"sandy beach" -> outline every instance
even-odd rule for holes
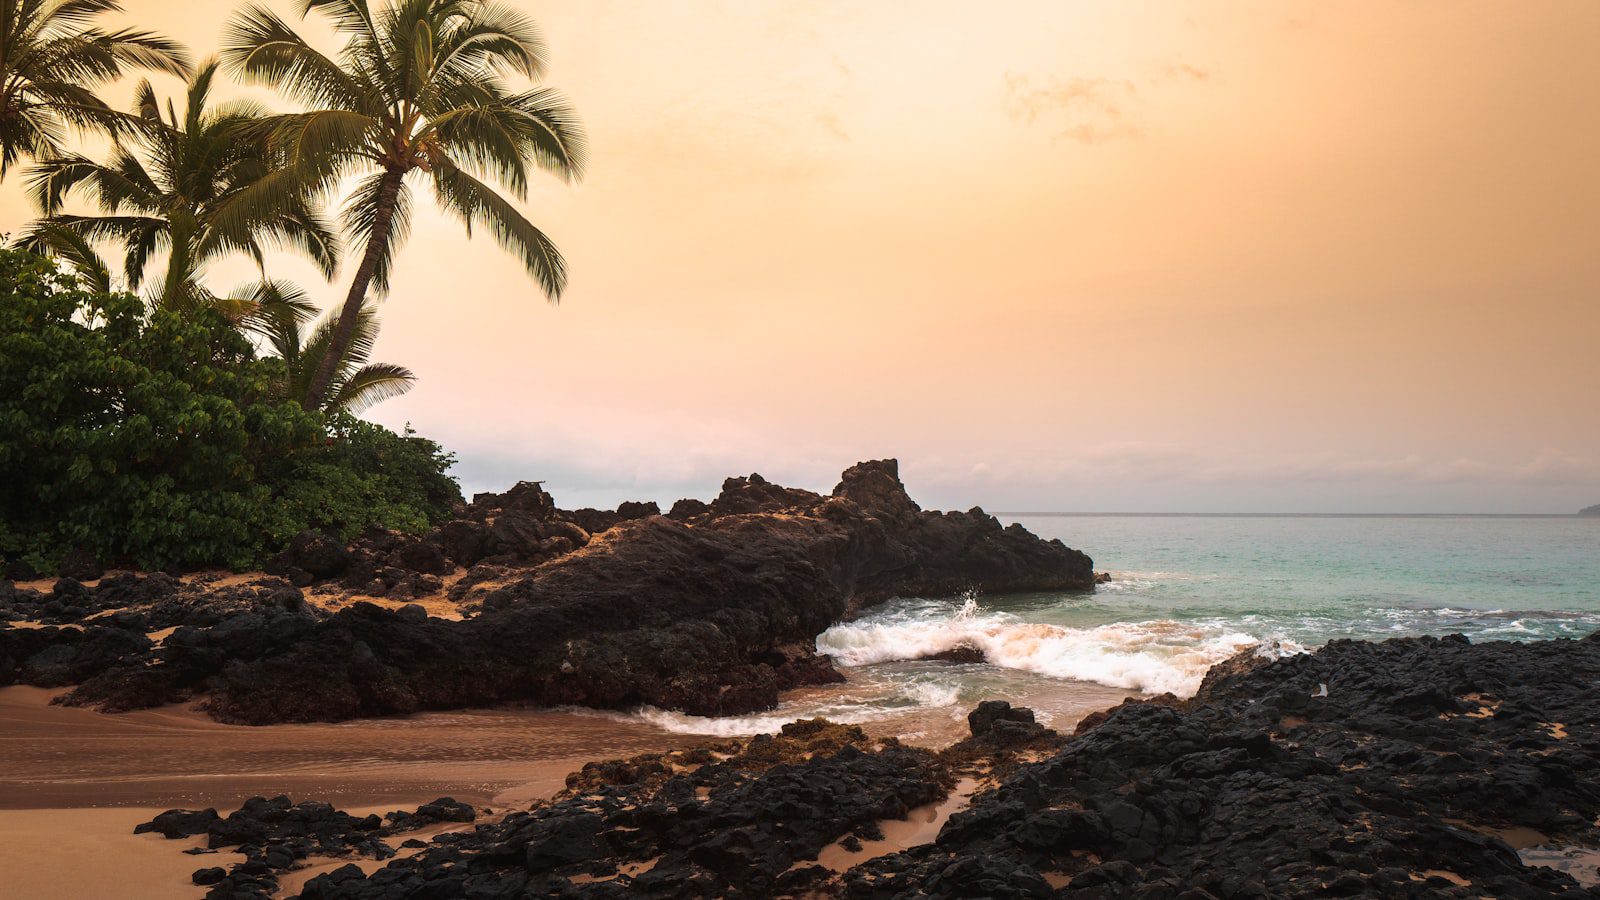
[[[200,841],[172,842],[152,834],[134,835],[134,827],[166,809],[215,807],[225,814],[250,796],[286,794],[295,799],[321,799],[358,814],[407,808],[447,795],[475,805],[503,810],[553,795],[585,761],[686,745],[695,738],[615,719],[545,710],[466,711],[333,724],[244,727],[222,725],[181,705],[117,715],[49,705],[61,691],[26,687],[0,688],[0,844],[7,848],[3,895],[48,900],[91,897],[170,898],[200,893],[188,880],[196,867],[236,863],[237,854],[190,856],[180,851]]]
[[[134,835],[134,827],[167,808],[215,808],[225,814],[253,795],[322,800],[359,815],[413,807],[444,795],[501,813],[556,794],[569,774],[589,761],[689,746],[716,738],[675,732],[621,716],[538,709],[471,710],[349,722],[250,727],[222,725],[181,704],[114,715],[50,704],[63,690],[16,686],[0,689],[0,845],[19,851],[4,866],[8,891],[38,900],[90,897],[165,898],[199,895],[189,878],[196,868],[238,862],[238,854],[186,855],[182,851],[203,841],[168,841],[154,834]],[[919,733],[925,743],[946,744],[964,735],[965,719],[924,712],[866,725],[874,734]],[[1056,725],[1065,729],[1087,712],[1116,702],[1127,694],[1081,684],[1078,691],[1063,690]],[[945,805],[893,827],[884,846],[927,841],[954,807]],[[283,883],[287,893],[311,877],[348,859],[299,870]],[[808,689],[791,699],[800,706],[822,689]],[[355,860],[376,869],[379,860]],[[848,695],[849,685],[831,690]]]

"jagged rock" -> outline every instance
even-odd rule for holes
[[[1600,844],[1600,786],[1577,773],[1600,769],[1600,711],[1591,687],[1600,677],[1600,638],[1474,645],[1455,636],[1370,642],[1334,641],[1316,653],[1273,660],[1245,654],[1217,667],[1190,701],[1128,702],[1096,719],[1045,762],[1020,767],[1000,786],[950,818],[935,842],[858,866],[844,876],[844,897],[1051,896],[1039,881],[1047,873],[1066,883],[1056,897],[1596,897],[1563,872],[1526,865],[1493,831],[1513,827],[1537,829],[1557,844]],[[974,711],[973,731],[1002,725],[998,705]]]
[[[969,731],[972,736],[976,737],[988,734],[997,723],[1004,721],[1029,724],[1035,724],[1035,714],[1031,709],[1019,707],[1014,709],[1008,701],[1000,700],[987,700],[982,702],[968,714]]]
[[[735,477],[726,479],[718,496],[708,505],[712,514],[719,516],[781,511],[789,509],[813,506],[822,499],[820,495],[801,489],[788,488],[771,483],[758,474],[752,474],[746,477]]]
[[[487,556],[490,537],[490,528],[479,522],[458,519],[447,522],[439,527],[435,533],[439,545],[445,556],[459,566],[470,568]]]
[[[555,504],[552,498],[542,487],[542,482],[532,481],[521,481],[505,493],[498,497],[497,504],[502,509],[526,512],[539,519],[550,518],[555,513]]]
[[[212,826],[221,821],[221,817],[214,808],[199,811],[175,809],[161,813],[152,820],[136,826],[134,834],[156,832],[169,839],[193,836],[206,833]]]
[[[717,500],[690,524],[660,515],[652,504],[623,505],[635,518],[615,523],[601,542],[558,510],[537,482],[523,482],[505,494],[476,496],[465,516],[420,539],[384,530],[368,532],[346,549],[315,533],[300,534],[279,560],[284,571],[338,575],[347,589],[404,601],[445,592],[434,570],[484,554],[448,593],[477,612],[460,621],[389,611],[361,601],[330,615],[306,608],[295,585],[275,578],[229,589],[185,588],[172,600],[151,601],[117,638],[15,637],[0,631],[0,678],[29,683],[81,683],[66,702],[127,709],[207,695],[203,707],[220,720],[244,723],[327,720],[516,702],[620,708],[648,704],[703,714],[738,714],[773,707],[784,690],[839,680],[839,672],[811,649],[815,636],[854,609],[897,595],[940,595],[963,591],[1090,590],[1094,575],[1089,557],[977,511],[923,512],[906,496],[893,460],[859,464],[846,472],[834,497],[778,486],[756,475],[728,480]],[[182,626],[157,651],[132,628]],[[73,609],[86,616],[100,600],[93,590],[75,594]]]
[[[606,896],[685,897],[778,896],[789,890],[828,884],[828,871],[804,864],[828,845],[943,797],[937,759],[928,751],[871,741],[859,730],[817,720],[786,726],[782,734],[711,747],[594,764],[569,780],[569,789],[550,806],[511,814],[446,843],[436,843],[371,875],[343,869],[311,880],[301,896],[310,900],[374,900],[389,897],[392,884],[427,885],[428,896]],[[654,860],[648,871],[620,874],[619,864]],[[583,879],[579,876],[606,876],[610,882]]]
[[[897,460],[888,459],[858,463],[845,471],[833,492],[833,496],[853,501],[864,510],[874,515],[903,520],[920,512],[920,508],[909,496],[899,478]]]
[[[305,531],[295,536],[285,550],[270,560],[265,569],[270,574],[280,574],[291,569],[297,569],[308,573],[315,578],[323,578],[340,574],[350,562],[350,552],[338,540],[316,531]]]
[[[684,498],[675,502],[667,514],[671,518],[681,521],[695,518],[707,514],[710,510],[709,504],[695,498]]]
[[[390,565],[414,572],[430,575],[443,575],[452,573],[456,567],[449,561],[440,545],[432,542],[411,539],[389,552]]]
[[[590,534],[598,534],[607,531],[622,520],[614,511],[600,510],[588,507],[565,512],[567,519],[576,524]]]
[[[657,503],[653,501],[644,502],[632,501],[625,501],[618,506],[616,511],[621,520],[626,521],[643,518],[651,516],[660,515],[660,509]]]
[[[1226,666],[1191,701],[1125,702],[1074,738],[1030,743],[1026,753],[983,743],[1012,728],[1038,728],[1029,710],[986,701],[968,715],[974,737],[937,755],[821,720],[790,723],[777,734],[584,765],[553,802],[429,842],[370,875],[351,864],[306,884],[305,900],[385,900],[392,897],[624,896],[641,898],[795,896],[862,898],[1134,898],[1184,900],[1263,897],[1506,898],[1592,900],[1600,894],[1563,871],[1526,864],[1498,834],[1500,829],[1538,829],[1556,846],[1600,844],[1600,788],[1590,776],[1600,764],[1600,713],[1592,694],[1600,675],[1600,633],[1580,641],[1470,644],[1463,637],[1332,643],[1315,654]],[[225,884],[264,883],[308,845],[280,835],[295,827],[289,811],[311,809],[310,820],[344,823],[309,835],[365,856],[384,853],[372,842],[421,823],[428,807],[459,810],[448,798],[391,817],[386,829],[330,809],[254,799],[227,820],[190,823],[173,811],[156,818],[176,833],[228,833],[226,823],[241,816],[249,861],[233,868]],[[812,863],[830,843],[850,851],[883,834],[882,824],[942,798],[957,772],[988,763],[1002,782],[950,816],[934,840],[833,872]],[[1288,717],[1284,705],[1301,695],[1313,699]]]

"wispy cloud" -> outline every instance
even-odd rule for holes
[[[1084,144],[1096,144],[1118,139],[1139,137],[1143,132],[1129,120],[1127,109],[1138,100],[1138,88],[1133,81],[1101,78],[1075,78],[1040,82],[1028,75],[1006,74],[1005,112],[1014,121],[1029,125],[1047,121],[1053,122],[1058,135]]]
[[[1090,145],[1143,137],[1144,131],[1139,121],[1146,90],[1166,85],[1207,82],[1212,78],[1212,71],[1182,62],[1170,62],[1161,65],[1154,73],[1139,81],[1098,77],[1038,77],[1026,74],[1007,73],[1005,79],[1004,110],[1013,121],[1026,125],[1045,125],[1053,128],[1055,137]]]
[[[1360,458],[1330,455],[1267,456],[1215,459],[1178,445],[1137,442],[1119,442],[1078,449],[1049,459],[1018,460],[1007,463],[949,461],[919,468],[932,483],[1007,486],[1027,485],[1040,486],[1098,484],[1109,482],[1149,484],[1168,483],[1209,484],[1357,484],[1432,485],[1473,484],[1507,486],[1575,487],[1600,486],[1600,457],[1582,456],[1551,448],[1523,461],[1494,461],[1466,458],[1433,458],[1417,455]]]

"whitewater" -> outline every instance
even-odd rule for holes
[[[965,712],[979,700],[997,697],[1034,707],[1045,721],[1064,725],[1128,696],[1195,693],[1210,666],[1243,650],[1275,657],[1310,650],[1332,639],[1461,633],[1476,641],[1581,637],[1600,626],[1600,519],[1572,517],[1402,517],[1036,516],[1005,519],[1089,552],[1112,579],[1092,593],[900,598],[828,629],[816,638],[817,651],[830,655],[847,675],[846,685],[796,692],[775,710],[753,716],[706,718],[647,708],[629,716],[681,734],[738,735],[771,731],[795,719],[819,715],[901,737],[938,743],[960,738]],[[941,662],[928,657],[959,650],[976,650],[984,662]]]

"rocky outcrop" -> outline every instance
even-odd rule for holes
[[[551,804],[511,815],[446,843],[434,845],[369,877],[353,864],[309,881],[301,895],[304,900],[373,900],[406,897],[544,897],[548,896],[733,897],[795,896],[832,880],[832,872],[811,862],[831,843],[879,839],[881,821],[905,818],[911,809],[939,801],[950,788],[938,758],[932,752],[869,739],[858,729],[817,721],[791,723],[780,735],[590,766],[569,778],[569,788]]]
[[[554,800],[436,841],[372,873],[351,864],[309,881],[301,896],[313,900],[403,900],[422,897],[842,898],[1041,898],[1213,900],[1244,898],[1600,898],[1600,872],[1544,867],[1556,847],[1600,848],[1600,713],[1592,694],[1600,673],[1600,639],[1473,645],[1459,637],[1334,643],[1314,654],[1222,666],[1191,701],[1126,702],[1069,739],[1041,727],[1031,711],[989,700],[968,714],[973,737],[937,754],[819,720],[792,723],[779,734],[585,765]],[[936,836],[915,846],[868,845],[914,809],[926,817],[937,803],[950,816]],[[216,834],[217,814],[174,811],[157,818],[151,827]],[[338,820],[318,811],[321,820],[344,823],[323,841],[359,847],[376,822]],[[981,786],[965,809],[951,793],[959,776]]]
[[[478,811],[449,797],[439,798],[411,812],[393,811],[383,817],[373,814],[360,818],[318,801],[294,803],[286,795],[270,799],[255,796],[225,818],[214,810],[169,810],[134,828],[136,833],[154,832],[170,840],[205,835],[205,849],[185,851],[198,856],[228,848],[246,858],[228,867],[204,866],[190,876],[194,884],[211,888],[206,897],[218,900],[267,900],[279,891],[278,875],[303,864],[308,858],[357,856],[380,860],[394,857],[397,852],[386,839],[440,823],[471,823]]]
[[[811,650],[814,636],[858,607],[896,595],[936,595],[962,591],[1091,590],[1094,577],[1089,557],[975,510],[951,513],[924,512],[906,494],[893,459],[854,465],[829,496],[772,484],[758,475],[731,479],[704,511],[661,517],[651,505],[628,506],[598,539],[531,481],[500,495],[479,495],[452,521],[421,537],[375,531],[342,548],[315,534],[298,537],[272,567],[282,576],[214,590],[136,575],[115,583],[116,600],[75,582],[59,584],[51,601],[65,618],[120,602],[139,638],[122,653],[103,636],[18,637],[0,628],[0,674],[20,682],[82,683],[67,701],[124,710],[208,694],[206,709],[221,720],[244,723],[328,720],[520,701],[618,708],[649,704],[701,714],[733,714],[768,708],[789,688],[839,680],[838,672]],[[301,602],[301,587],[402,601],[447,593],[442,574],[448,564],[458,578],[447,594],[463,601],[464,620],[433,619],[417,608],[394,611],[361,601],[331,614]],[[40,607],[37,593],[12,591],[13,609]],[[178,627],[157,647],[142,632]]]
[[[1369,643],[1338,641],[1313,654],[1219,667],[1192,701],[1126,702],[1040,764],[1027,766],[951,819],[931,844],[865,864],[847,872],[840,893],[848,897],[1478,897],[1600,897],[1600,888],[1583,888],[1565,873],[1526,864],[1499,835],[1532,829],[1551,844],[1600,847],[1600,708],[1592,693],[1600,675],[1600,639],[1473,645],[1458,636]]]

